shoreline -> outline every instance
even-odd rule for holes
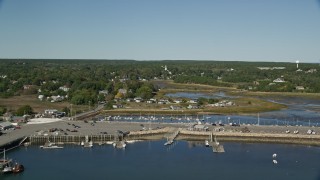
[[[0,141],[0,147],[3,147],[15,141],[20,138],[33,136],[50,137],[59,137],[59,136],[68,138],[77,136],[81,137],[88,136],[103,136],[102,132],[108,135],[116,135],[118,131],[128,132],[128,134],[125,138],[129,140],[157,140],[166,139],[166,136],[178,129],[181,129],[176,139],[179,140],[197,140],[201,141],[208,140],[211,134],[216,137],[218,141],[227,142],[262,143],[300,144],[305,145],[320,146],[320,127],[292,126],[267,126],[263,125],[259,126],[255,125],[243,125],[236,127],[227,125],[225,126],[208,126],[208,131],[191,131],[187,129],[190,124],[180,123],[152,123],[130,122],[120,122],[116,121],[104,122],[98,122],[93,125],[90,123],[86,123],[82,121],[61,121],[57,122],[44,124],[24,125],[21,129],[16,129],[1,136]],[[82,127],[75,132],[65,131],[67,129],[74,130],[72,124]],[[49,130],[56,127],[60,132],[56,135],[50,133]],[[316,134],[306,134],[309,129],[315,130]],[[251,132],[242,132],[244,128],[246,128]],[[299,130],[299,134],[293,134],[294,130]],[[38,133],[43,130],[43,135]],[[291,133],[285,133],[286,129]],[[221,128],[221,132],[217,130]],[[63,134],[67,132],[67,135]]]

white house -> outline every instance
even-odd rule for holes
[[[134,101],[138,103],[143,102],[143,99],[140,97],[136,97],[135,96]]]
[[[58,88],[64,91],[65,92],[67,92],[71,89],[65,85]]]
[[[198,100],[196,99],[192,99],[188,101],[189,103],[194,104],[198,103]]]
[[[303,90],[306,89],[302,86],[296,86],[296,90]]]
[[[46,109],[45,112],[45,114],[53,114],[58,112],[58,110],[56,109]]]
[[[272,81],[275,83],[281,83],[285,82],[284,79],[280,78],[278,78]]]
[[[99,91],[99,94],[101,94],[105,96],[107,96],[109,94],[108,90],[103,90]]]

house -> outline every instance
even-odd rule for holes
[[[306,89],[302,86],[296,86],[296,90],[303,90]]]
[[[157,102],[156,101],[156,100],[152,98],[152,99],[147,100],[146,102],[150,104]]]
[[[14,115],[10,112],[5,112],[7,113],[3,114],[3,120],[6,121],[11,121],[11,120],[13,116]]]
[[[65,85],[60,87],[59,88],[59,89],[65,91],[63,92],[67,92],[71,89]]]
[[[127,98],[126,101],[128,102],[132,102],[134,100],[131,98]]]
[[[114,109],[123,108],[123,105],[115,104],[117,105],[112,105],[112,106]]]
[[[102,90],[98,92],[100,93],[98,94],[101,94],[105,96],[107,96],[109,94],[108,91],[109,90]]]
[[[35,86],[33,85],[24,85],[23,88],[24,90],[28,90],[32,88],[33,87]]]
[[[136,97],[135,96],[134,101],[138,103],[143,102],[143,99],[140,97]]]
[[[200,124],[196,124],[195,126],[194,124],[193,130],[196,131],[208,131],[208,127],[207,127],[204,125]]]
[[[199,103],[198,102],[198,100],[196,99],[192,99],[187,102],[193,104]]]
[[[127,93],[127,90],[125,89],[120,89],[119,88],[118,93],[120,93],[124,95],[128,94]]]
[[[44,113],[50,115],[57,113],[59,111],[56,109],[46,109]]]
[[[182,100],[178,99],[176,99],[175,101],[174,99],[174,103],[178,104],[182,102]]]
[[[38,98],[41,102],[42,101],[44,97],[44,95],[39,95]]]
[[[275,83],[281,83],[285,82],[284,79],[280,78],[278,78],[272,81]]]
[[[57,95],[59,96],[55,96],[47,97],[47,99],[51,99],[50,98],[52,99],[51,102],[59,102],[64,100],[66,98],[63,96]]]
[[[311,69],[307,71],[305,72],[307,73],[313,73],[317,72],[317,69]]]
[[[160,99],[158,102],[158,104],[168,104],[169,102],[169,100],[165,99]]]
[[[186,108],[191,109],[199,109],[199,106],[195,105],[190,105]]]
[[[269,67],[256,67],[260,70],[271,70],[273,68]]]
[[[170,109],[173,110],[178,110],[183,109],[179,106],[170,106]]]
[[[26,119],[29,119],[32,117],[30,115],[26,115],[22,116],[12,116],[11,121],[15,123],[24,123],[28,120]]]

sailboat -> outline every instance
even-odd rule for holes
[[[6,159],[5,153],[5,149],[4,148],[3,155],[3,159],[0,159],[0,173],[19,173],[24,171],[24,166],[20,164],[16,163],[15,164],[14,166],[11,159]]]
[[[5,149],[4,148],[3,155],[3,159],[0,159],[0,172],[3,173],[11,173],[12,171],[12,160],[10,159],[6,159],[5,153]]]

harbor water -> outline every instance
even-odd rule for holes
[[[25,166],[25,171],[20,174],[14,174],[0,175],[0,180],[41,179],[51,180],[62,179],[137,179],[143,180],[146,179],[160,180],[167,179],[181,179],[185,180],[204,179],[223,179],[268,180],[272,179],[291,180],[320,180],[320,148],[316,147],[278,144],[257,144],[222,142],[226,151],[225,153],[213,153],[211,147],[204,147],[204,142],[188,141],[175,141],[171,146],[164,146],[165,141],[142,141],[131,144],[128,144],[126,149],[116,149],[111,145],[95,145],[91,148],[85,148],[74,145],[67,145],[62,149],[41,149],[37,146],[22,147],[6,153],[9,158],[16,159]],[[277,154],[276,160],[279,164],[272,164],[274,152]]]

